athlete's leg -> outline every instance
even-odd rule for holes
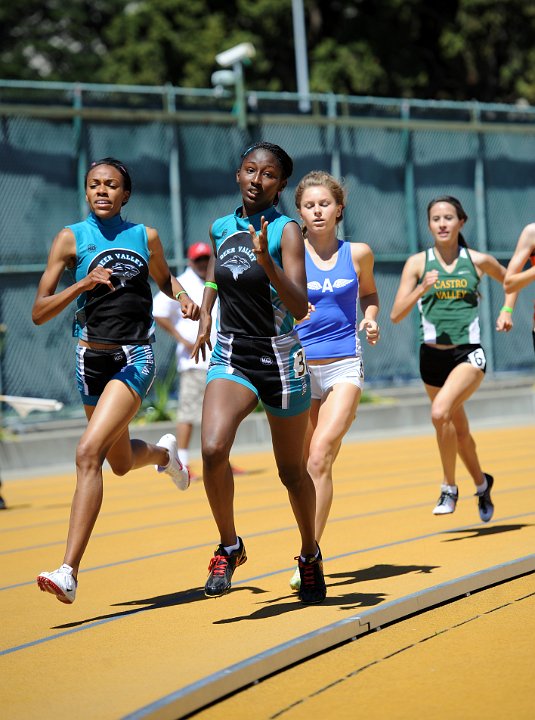
[[[332,469],[340,448],[342,440],[354,420],[361,395],[361,389],[351,383],[337,383],[325,397],[321,403],[314,432],[311,439],[308,457],[308,471],[314,483],[316,491],[316,511],[315,528],[316,538],[319,543],[326,525],[332,502],[333,494]]]
[[[233,545],[238,541],[234,522],[233,500],[234,496],[234,481],[229,457],[238,427],[244,418],[254,410],[258,402],[257,396],[249,387],[231,380],[216,378],[207,384],[204,396],[201,430],[201,438],[203,465],[203,479],[207,495],[214,518],[219,529],[221,544],[225,546]]]
[[[88,542],[102,502],[102,465],[107,455],[113,469],[122,474],[132,467],[137,467],[154,462],[167,463],[167,452],[163,449],[157,448],[141,441],[130,442],[128,432],[128,424],[135,415],[141,403],[140,397],[129,386],[118,380],[111,380],[106,386],[96,406],[84,406],[88,420],[88,425],[78,444],[76,453],[77,483],[72,503],[65,562],[73,568],[73,575],[76,577],[80,562]]]
[[[458,450],[457,432],[454,422],[455,413],[462,408],[463,404],[479,387],[484,377],[484,373],[470,364],[465,362],[459,364],[452,370],[443,386],[439,388],[425,384],[425,388],[432,402],[431,411],[431,417],[435,430],[444,475],[443,484],[455,485],[455,475],[456,457]]]
[[[477,454],[476,444],[474,439],[470,432],[469,422],[463,406],[461,406],[453,413],[453,422],[455,427],[457,438],[457,447],[458,453],[466,468],[477,486],[483,482],[484,477]]]
[[[278,416],[266,411],[271,431],[274,453],[280,478],[288,491],[290,501],[301,535],[301,555],[305,557],[316,553],[317,549],[315,533],[315,494],[314,485],[307,471],[303,451],[305,436],[308,424],[309,410],[293,416]]]

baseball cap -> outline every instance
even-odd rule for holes
[[[187,251],[187,255],[188,259],[193,260],[203,257],[210,256],[212,253],[212,249],[210,245],[204,242],[197,242],[190,246]]]

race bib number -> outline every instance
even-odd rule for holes
[[[307,368],[304,350],[301,347],[294,355],[294,362],[293,366],[294,372],[294,376],[297,378],[303,377],[307,372]]]
[[[484,371],[486,367],[486,359],[485,354],[482,348],[478,348],[471,352],[467,357],[467,361],[472,365],[478,369]]]

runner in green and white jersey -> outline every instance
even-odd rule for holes
[[[483,380],[486,368],[486,356],[481,346],[478,308],[480,279],[485,273],[502,285],[506,269],[491,255],[467,248],[461,230],[468,218],[459,200],[450,196],[441,196],[431,201],[427,209],[429,229],[434,239],[433,247],[410,256],[405,264],[391,314],[393,323],[401,321],[416,305],[420,313],[420,373],[431,402],[431,417],[436,433],[443,471],[441,493],[432,514],[439,515],[454,513],[459,493],[455,482],[456,456],[460,456],[475,483],[480,517],[485,523],[491,519],[494,509],[490,494],[494,481],[492,476],[482,471],[463,404],[477,389]],[[512,328],[512,313],[517,293],[507,293],[496,322],[496,330],[507,332]]]

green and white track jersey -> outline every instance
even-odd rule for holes
[[[480,343],[480,329],[478,313],[479,297],[478,287],[480,279],[466,247],[460,247],[459,254],[454,270],[447,272],[436,258],[433,247],[426,250],[426,260],[422,278],[429,271],[438,269],[439,275],[433,287],[419,299],[418,304],[421,319],[420,326],[420,342],[449,345],[476,344]]]

